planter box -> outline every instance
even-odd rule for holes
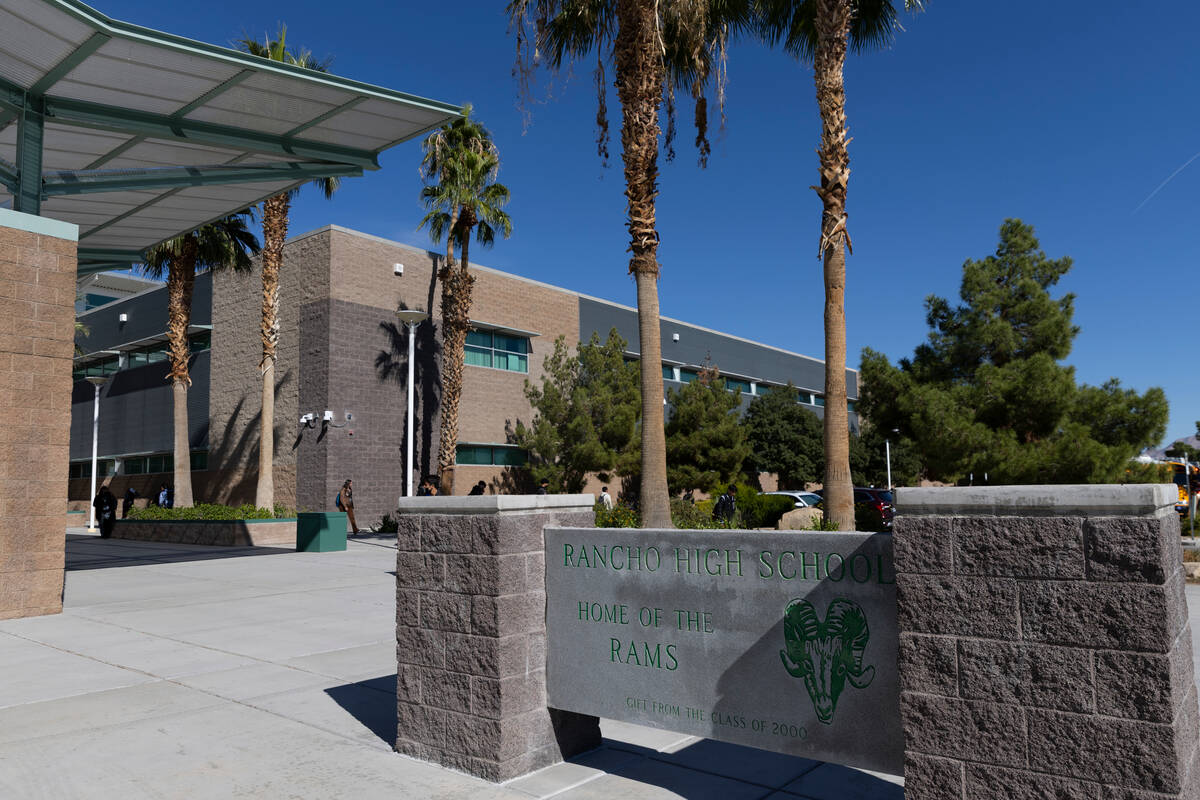
[[[347,549],[347,516],[345,512],[298,512],[295,545],[297,551],[312,552],[320,552],[343,551]]]
[[[116,520],[112,538],[175,543],[220,546],[272,546],[293,547],[296,542],[297,519],[293,518],[280,519],[226,520]]]

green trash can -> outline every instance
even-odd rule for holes
[[[306,552],[322,552],[343,551],[347,549],[347,516],[345,512],[298,512],[297,517],[296,550]]]

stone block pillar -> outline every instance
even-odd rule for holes
[[[60,613],[62,604],[72,382],[71,374],[74,339],[77,226],[0,208],[0,406],[5,412],[0,428],[0,619]]]
[[[1105,485],[899,489],[894,535],[900,638],[901,707],[906,741],[906,800],[1162,800],[1200,797],[1197,760],[1198,714],[1174,485]]]
[[[592,527],[594,520],[592,495],[501,496],[404,498],[400,500],[397,566],[398,725],[396,750],[498,782],[535,770],[600,745],[598,718],[547,709],[545,679],[545,572],[543,527]]]

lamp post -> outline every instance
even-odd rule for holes
[[[887,487],[890,492],[893,488],[890,458],[890,438],[885,438],[885,449],[887,468]],[[898,428],[894,428],[891,432],[893,434],[898,434]]]
[[[87,376],[85,379],[94,386],[93,432],[92,443],[91,476],[91,493],[88,500],[93,501],[96,495],[97,471],[98,424],[99,418],[100,396],[101,387],[107,380],[108,376]],[[96,532],[95,506],[90,501],[89,523],[88,532]]]
[[[415,309],[401,309],[396,312],[397,319],[408,328],[408,359],[406,455],[406,496],[413,497],[413,438],[414,394],[413,390],[414,376],[415,344],[415,331],[417,326],[429,316],[426,312]]]

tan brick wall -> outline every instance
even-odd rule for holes
[[[0,226],[0,406],[6,410],[4,424],[0,428],[0,564],[0,619],[61,612],[65,541],[62,504],[67,492],[76,261],[76,242]]]

